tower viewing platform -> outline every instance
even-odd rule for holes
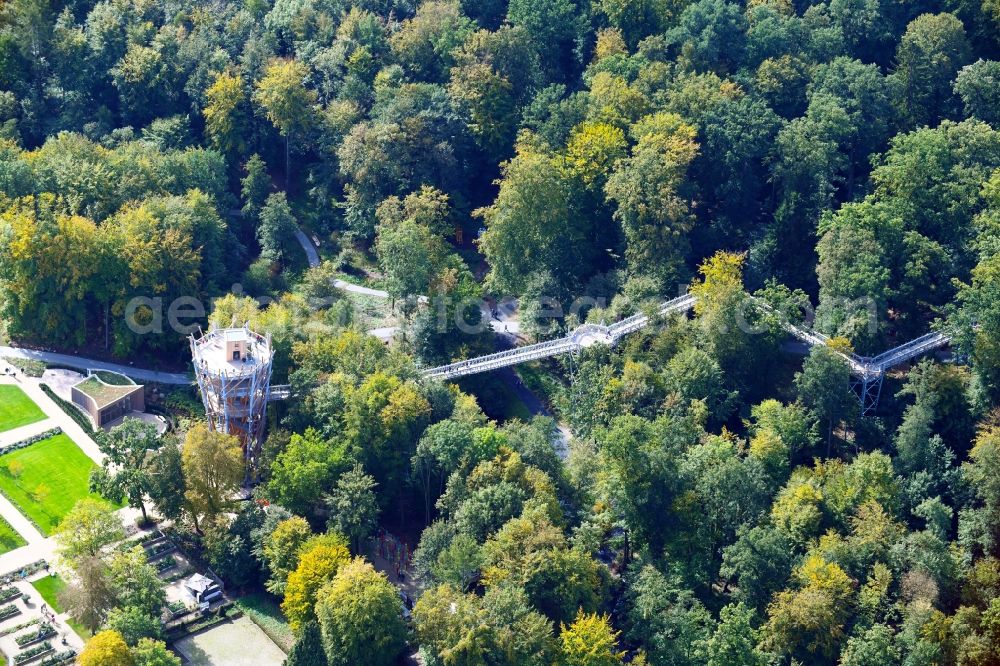
[[[263,439],[266,422],[266,407],[269,397],[273,355],[270,336],[262,336],[252,331],[246,326],[238,328],[213,329],[199,338],[189,337],[196,378],[211,429],[236,436],[240,440],[246,459],[249,476],[253,476]]]

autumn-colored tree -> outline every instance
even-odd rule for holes
[[[213,519],[225,511],[231,504],[234,495],[244,477],[244,457],[238,441],[234,436],[209,430],[205,423],[198,423],[187,432],[182,454],[182,463],[186,486],[185,499],[196,528],[200,530],[200,519]]]
[[[206,91],[206,104],[203,110],[205,118],[205,132],[214,147],[227,155],[240,154],[246,150],[247,118],[244,106],[246,99],[243,77],[236,73],[224,71],[218,73],[214,81]]]
[[[290,145],[293,136],[300,137],[312,126],[314,119],[313,105],[318,101],[315,91],[306,87],[304,83],[309,73],[308,66],[294,59],[275,59],[269,63],[262,78],[257,82],[253,97],[254,101],[262,107],[267,117],[285,138],[286,183],[290,177]]]
[[[305,519],[298,516],[294,516],[278,523],[263,544],[262,552],[267,568],[270,573],[266,586],[268,590],[275,594],[283,595],[289,574],[297,567],[301,548],[313,534],[311,527]]]
[[[121,635],[115,631],[101,631],[88,640],[78,658],[77,663],[81,666],[134,666],[134,661],[128,646]]]
[[[288,576],[282,608],[293,630],[298,634],[309,620],[315,619],[315,606],[318,593],[325,583],[332,579],[343,566],[350,561],[350,553],[344,538],[332,532],[304,543],[301,549],[297,567]]]
[[[625,651],[619,651],[617,641],[620,632],[615,631],[611,625],[609,617],[596,614],[586,614],[580,611],[571,626],[561,625],[560,642],[561,640],[560,666],[615,666],[624,663]]]

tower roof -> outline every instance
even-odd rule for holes
[[[192,338],[192,349],[196,366],[214,372],[226,373],[231,375],[254,371],[261,365],[270,363],[272,356],[270,337],[261,336],[245,327],[238,328],[214,329],[198,339]],[[234,351],[239,351],[238,355],[234,356]]]

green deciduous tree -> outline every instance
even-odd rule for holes
[[[402,603],[397,591],[387,578],[362,559],[358,558],[343,566],[332,580],[319,591],[316,609],[328,662],[333,666],[347,666],[355,664],[370,664],[374,666],[394,664],[405,643],[405,626],[402,616]]]
[[[116,501],[127,499],[130,507],[141,509],[144,522],[147,518],[145,500],[153,484],[150,460],[163,444],[154,425],[134,418],[126,418],[123,422],[106,432],[102,430],[95,436],[99,447],[106,457],[101,468],[91,474],[91,486],[107,498]]]
[[[607,197],[617,203],[615,215],[622,225],[626,239],[626,258],[632,275],[649,275],[657,279],[661,287],[666,289],[683,277],[683,262],[688,246],[687,235],[693,224],[684,190],[687,167],[696,156],[698,148],[695,138],[695,128],[685,123],[676,114],[657,114],[643,119],[631,129],[637,140],[630,157],[619,162],[606,187]]]
[[[181,659],[167,648],[165,642],[148,638],[142,638],[138,642],[130,651],[132,655],[135,666],[181,666]]]
[[[162,632],[162,626],[159,616],[150,615],[142,609],[134,606],[117,606],[109,612],[104,624],[105,628],[118,632],[129,646],[135,646],[141,639],[159,638]]]
[[[296,243],[295,234],[297,230],[297,222],[289,206],[284,192],[277,192],[269,195],[264,205],[259,211],[259,224],[257,228],[256,236],[261,248],[261,256],[270,261],[280,261],[284,259],[289,251]]]
[[[107,503],[87,498],[78,501],[60,523],[54,532],[59,548],[59,554],[72,566],[83,559],[98,556],[105,547],[123,538],[124,532],[121,521]]]
[[[885,254],[872,230],[844,224],[833,224],[823,236],[817,246],[819,257],[817,272],[820,288],[820,302],[816,315],[821,330],[829,335],[845,337],[862,353],[870,353],[879,346],[881,324],[891,292],[889,271]]]
[[[324,650],[320,628],[317,621],[313,620],[306,623],[301,635],[296,641],[285,662],[286,666],[328,666],[327,658]]]
[[[850,369],[845,359],[828,346],[813,347],[803,366],[803,370],[795,375],[795,385],[802,402],[816,413],[826,424],[827,456],[829,456],[834,427],[856,407],[856,401],[850,389]]]
[[[768,662],[766,655],[757,648],[757,633],[752,624],[754,614],[753,610],[739,603],[722,607],[719,623],[711,637],[705,642],[701,650],[708,666],[765,666]]]
[[[979,60],[971,65],[967,65],[960,70],[954,82],[955,93],[962,99],[966,114],[973,116],[996,127],[1000,119],[1000,62],[994,61]]]
[[[182,457],[180,446],[173,437],[169,437],[164,443],[156,454],[149,462],[149,472],[150,482],[147,492],[150,499],[164,518],[175,520],[180,517],[183,509],[186,486],[183,472]]]
[[[186,503],[197,530],[201,519],[213,520],[231,506],[234,495],[244,478],[245,470],[243,453],[236,437],[208,430],[206,424],[200,423],[192,427],[187,433],[182,454],[182,466],[186,485],[185,496]]]
[[[108,563],[108,577],[118,603],[122,607],[136,608],[147,616],[158,619],[161,611],[166,603],[164,584],[159,578],[156,568],[148,562],[145,552],[140,546],[134,546],[131,550],[115,552]],[[129,641],[131,645],[136,641]]]
[[[330,513],[328,527],[347,537],[356,553],[360,553],[364,543],[374,530],[376,525],[379,511],[375,489],[378,485],[374,478],[365,473],[361,465],[357,465],[352,469],[346,472],[338,479],[336,485],[325,499],[326,506]]]
[[[956,74],[969,60],[969,45],[962,22],[951,13],[923,14],[909,24],[897,47],[896,57],[897,69],[892,75],[898,86],[897,104],[903,117],[911,127],[932,123],[941,118],[951,116],[954,111],[952,84]]]
[[[588,272],[594,256],[589,217],[575,207],[572,179],[554,157],[523,145],[515,157],[506,164],[498,195],[492,206],[478,212],[486,224],[486,230],[480,239],[480,247],[492,268],[486,284],[493,291],[504,294],[520,294],[524,291],[528,277],[540,271],[549,271],[560,285],[568,285]]]
[[[340,473],[347,470],[348,463],[342,442],[325,440],[316,429],[309,428],[302,434],[293,434],[288,444],[271,465],[271,476],[267,486],[267,492],[274,501],[294,512],[306,515],[319,504],[324,489],[331,487]]]

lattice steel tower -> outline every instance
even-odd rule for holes
[[[255,476],[266,423],[266,408],[269,398],[272,367],[271,335],[262,336],[253,332],[246,325],[241,328],[214,329],[196,339],[193,335],[189,337],[195,373],[211,430],[235,435],[240,441],[246,458],[248,480]]]

